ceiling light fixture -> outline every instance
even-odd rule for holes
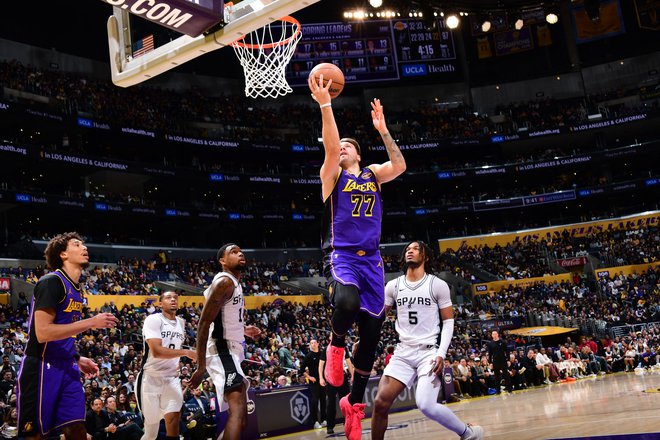
[[[449,29],[456,29],[459,25],[460,22],[458,17],[454,14],[452,14],[448,16],[446,20],[446,24]]]

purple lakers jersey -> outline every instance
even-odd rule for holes
[[[368,168],[363,168],[357,177],[342,169],[331,194],[325,202],[322,232],[322,250],[327,251],[335,249],[369,253],[378,250],[381,232],[382,206],[380,187],[373,172]]]
[[[26,348],[26,355],[38,357],[45,359],[72,359],[76,351],[74,345],[75,339],[73,335],[64,339],[42,343],[38,341],[36,335],[34,317],[36,310],[50,309],[55,311],[54,324],[68,324],[80,320],[83,304],[83,298],[80,286],[72,281],[64,271],[59,269],[40,279],[35,288],[31,306],[29,329],[29,336]]]

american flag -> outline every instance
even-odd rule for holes
[[[133,46],[133,59],[143,55],[148,52],[154,50],[154,41],[153,34],[151,34],[134,43]]]

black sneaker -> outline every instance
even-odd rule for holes
[[[333,428],[327,428],[326,432],[328,435],[333,434],[335,433]]]

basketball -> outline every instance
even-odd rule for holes
[[[314,78],[318,84],[320,74],[323,74],[323,85],[325,86],[330,78],[333,80],[329,90],[331,98],[335,98],[340,95],[344,87],[344,76],[339,67],[331,63],[322,63],[315,66],[310,72],[309,76]]]

